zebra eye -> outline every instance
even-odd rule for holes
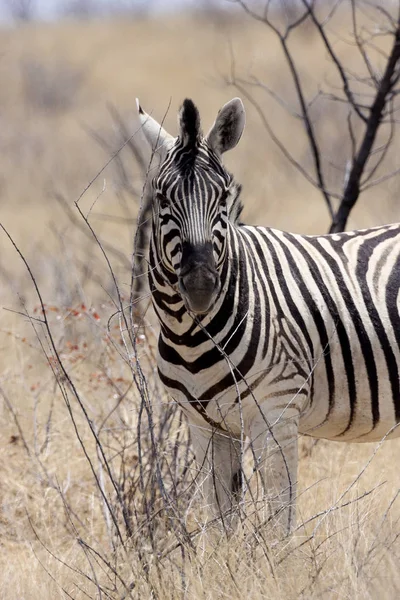
[[[168,200],[163,194],[157,193],[156,196],[159,206],[160,209],[165,209],[169,207],[169,202]]]
[[[224,205],[226,204],[229,193],[229,191],[227,190],[223,192],[220,199],[220,203]]]

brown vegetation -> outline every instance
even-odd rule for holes
[[[132,242],[142,183],[128,146],[99,174],[122,140],[107,105],[116,106],[132,134],[136,129],[134,98],[138,95],[145,109],[160,119],[172,103],[164,125],[174,133],[176,108],[186,95],[199,105],[206,129],[220,106],[237,93],[224,82],[230,67],[229,38],[235,51],[237,72],[247,74],[250,69],[282,93],[291,93],[276,41],[261,25],[242,16],[215,24],[204,18],[173,18],[162,21],[72,22],[48,25],[32,24],[2,31],[0,46],[0,173],[1,221],[29,263],[43,298],[48,322],[43,324],[43,310],[26,267],[4,232],[0,232],[1,305],[16,312],[1,310],[0,445],[0,595],[3,600],[73,598],[355,598],[395,598],[400,590],[399,559],[398,442],[359,446],[320,442],[314,449],[308,440],[302,441],[300,472],[299,529],[292,540],[271,548],[246,521],[234,539],[227,540],[219,528],[205,527],[187,488],[195,473],[184,424],[158,384],[154,364],[155,329],[149,312],[143,329],[141,315],[118,310],[129,305]],[[252,107],[247,105],[248,124],[244,138],[226,162],[243,186],[244,221],[309,233],[326,232],[330,220],[319,194],[285,162],[264,132]],[[351,226],[363,227],[399,219],[397,178],[367,192],[352,213]],[[293,41],[302,76],[309,91],[331,76],[318,40],[303,30]],[[301,159],[305,150],[300,125],[288,128],[284,110],[257,92],[278,132]],[[331,140],[332,162],[344,152],[336,122],[338,107],[315,117],[321,130]],[[141,383],[135,383],[138,359],[147,379],[156,439],[152,439]],[[336,23],[336,41],[344,61],[351,68],[354,49],[341,41],[346,35],[346,23]],[[118,283],[119,297],[104,255],[74,203],[76,199],[106,251]],[[129,172],[131,190],[122,177]],[[161,473],[167,496],[160,491]]]

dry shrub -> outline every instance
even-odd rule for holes
[[[98,303],[90,306],[77,299],[69,306],[36,302],[26,313],[24,328],[19,315],[3,336],[2,412],[0,416],[0,446],[2,450],[0,495],[2,500],[0,531],[3,550],[1,598],[146,598],[334,598],[341,596],[375,598],[384,587],[393,596],[400,584],[396,568],[399,557],[399,507],[395,456],[399,444],[393,441],[378,447],[369,444],[357,446],[301,440],[299,526],[293,538],[277,543],[265,525],[261,525],[247,496],[234,537],[202,512],[196,484],[197,469],[193,459],[187,425],[177,406],[166,397],[156,375],[154,318],[142,302],[134,304],[119,292],[113,303],[98,289]]]
[[[21,61],[21,72],[23,91],[27,108],[46,112],[53,112],[64,111],[71,108],[76,101],[80,90],[85,81],[85,72],[64,61],[58,61],[53,63],[44,63],[32,58],[26,58]]]

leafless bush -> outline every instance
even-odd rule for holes
[[[99,307],[88,307],[81,303],[66,307],[45,304],[36,280],[27,261],[15,246],[27,268],[39,301],[30,312],[24,305],[22,309],[34,328],[36,343],[47,363],[47,377],[53,379],[56,402],[63,399],[74,432],[92,477],[109,545],[99,544],[79,514],[79,509],[48,468],[43,453],[52,450],[54,400],[50,406],[44,430],[39,429],[32,444],[5,390],[0,390],[16,425],[16,440],[20,439],[35,468],[40,470],[42,481],[59,495],[66,514],[68,532],[78,543],[90,565],[89,572],[71,568],[71,576],[75,586],[83,580],[90,581],[88,592],[114,596],[123,593],[127,596],[138,586],[137,579],[148,579],[151,569],[160,569],[160,559],[167,561],[170,548],[190,541],[187,512],[194,489],[193,459],[186,423],[175,404],[162,404],[163,393],[155,376],[154,340],[151,326],[117,290],[118,305],[114,306],[109,302]],[[40,544],[53,555],[54,551],[40,533],[34,516],[28,513],[30,526]],[[84,399],[96,393],[101,403]],[[40,388],[40,382],[31,385],[32,391]]]
[[[399,174],[397,167],[384,171],[384,165],[397,164],[387,156],[395,153],[400,67],[400,8],[396,5],[385,7],[380,3],[349,0],[343,8],[344,2],[320,3],[315,0],[302,0],[293,4],[285,3],[283,12],[274,10],[275,4],[268,1],[256,4],[242,0],[234,1],[252,18],[262,23],[277,40],[296,95],[296,104],[281,96],[259,77],[241,77],[236,73],[234,56],[232,55],[231,74],[227,81],[233,85],[253,104],[269,136],[291,164],[320,192],[329,212],[331,222],[330,233],[344,230],[351,211],[362,192]],[[332,67],[332,74],[328,80],[319,82],[317,89],[307,90],[305,67],[299,64],[291,43],[307,22],[308,32],[319,52],[324,52]],[[308,161],[299,160],[288,145],[277,137],[262,102],[256,97],[255,90],[260,92],[283,108],[287,118],[302,124],[302,133],[306,136],[309,153]],[[351,32],[348,38],[340,42],[356,47],[359,57],[360,66],[356,72],[342,61],[334,33],[336,15],[339,20],[343,15],[338,11],[347,8]],[[337,162],[332,161],[331,138],[319,125],[317,116],[326,114],[335,103],[343,108],[338,112],[336,131],[340,132],[341,152],[336,151]],[[328,184],[328,174],[332,167],[342,176],[332,189]]]
[[[36,4],[35,0],[4,0],[4,4],[9,12],[13,19],[24,22],[31,21],[35,16],[36,8]]]
[[[81,19],[87,19],[108,16],[134,16],[138,18],[148,17],[152,11],[154,3],[152,0],[111,0],[107,2],[99,2],[95,0],[65,0],[62,4],[61,8],[59,12],[63,16],[71,17]]]
[[[49,63],[45,64],[35,59],[27,58],[21,61],[21,75],[26,107],[41,111],[56,112],[67,110],[73,106],[85,81],[86,75],[85,71],[65,62],[58,61],[52,64]]]
[[[97,2],[94,0],[68,0],[63,2],[61,6],[60,12],[62,16],[71,17],[81,19],[86,19],[95,17],[100,16],[104,13],[104,4]]]
[[[127,120],[122,117],[114,106],[109,106],[109,111],[113,124],[111,136],[109,131],[102,135],[99,131],[88,130],[89,133],[104,150],[113,158],[114,176],[114,188],[116,196],[123,210],[124,220],[128,225],[136,224],[136,244],[133,256],[133,269],[135,276],[132,285],[133,298],[138,299],[147,288],[147,254],[151,223],[151,213],[152,199],[151,182],[147,172],[148,166],[148,154],[144,148],[140,134],[136,130],[132,133],[127,124]],[[133,165],[137,171],[137,181],[133,181],[132,172]],[[129,153],[129,157],[124,159],[122,151],[125,147]],[[139,216],[135,218],[133,211],[137,209],[140,204]]]

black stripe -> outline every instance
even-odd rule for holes
[[[335,384],[334,375],[330,350],[330,342],[324,320],[316,303],[312,297],[294,258],[288,248],[284,244],[283,245],[271,229],[267,231],[281,247],[283,251],[292,275],[314,321],[320,341],[323,352],[328,388],[328,412],[324,420],[321,425],[328,419],[334,405],[335,393]],[[280,282],[282,287],[284,279],[278,257],[276,255],[275,266],[278,274],[281,273]],[[288,289],[284,299],[287,299],[291,297]],[[320,356],[316,357],[313,354],[313,360],[319,360]],[[308,330],[304,323],[303,333]],[[300,246],[300,251],[304,256],[304,252]],[[292,310],[295,310],[293,301]],[[293,242],[293,238],[290,238],[290,242]],[[299,314],[298,319],[302,320]]]
[[[383,241],[398,235],[396,231],[387,231],[381,236],[369,239],[360,247],[356,270],[357,280],[359,281],[366,308],[377,337],[378,338],[386,360],[391,388],[393,401],[399,400],[400,395],[399,376],[399,372],[395,356],[378,311],[372,298],[366,279],[370,259],[377,246]],[[399,286],[399,278],[397,275],[397,290]],[[363,258],[360,261],[360,252]]]
[[[395,263],[392,268],[392,271],[387,283],[385,297],[386,306],[391,325],[394,333],[398,348],[400,350],[400,322],[397,302],[399,291],[400,256],[398,256]],[[393,395],[393,400],[395,412],[396,422],[400,423],[400,399],[399,395]]]
[[[305,362],[305,368],[309,368],[307,372],[303,369],[298,372],[302,372],[304,377],[310,379],[310,387],[313,388],[313,379],[314,381],[313,367],[309,362],[308,356],[312,361],[314,358],[314,349],[312,340],[302,315],[293,299],[282,271],[282,267],[277,254],[275,248],[267,236],[264,237],[265,242],[274,265],[275,271],[278,277],[280,290],[285,300],[290,312],[290,316],[296,324],[298,329],[304,337],[308,347],[307,351],[300,337],[296,334],[299,346],[301,351],[295,350],[294,354],[300,357],[302,356]],[[268,276],[269,284],[269,289],[272,296],[278,320],[285,319],[289,325],[289,320],[282,310],[277,291],[272,283],[271,276],[266,259],[260,248],[258,257],[263,266]],[[312,404],[313,397],[311,395],[310,400]],[[294,329],[292,334],[295,335]]]
[[[158,369],[160,379],[165,386],[169,389],[175,389],[181,392],[185,396],[187,400],[193,408],[195,408],[204,419],[208,425],[215,429],[229,433],[222,425],[215,421],[207,414],[205,405],[204,405],[198,400],[190,394],[185,386],[180,382],[170,378],[166,376]],[[180,404],[183,409],[186,408]]]

